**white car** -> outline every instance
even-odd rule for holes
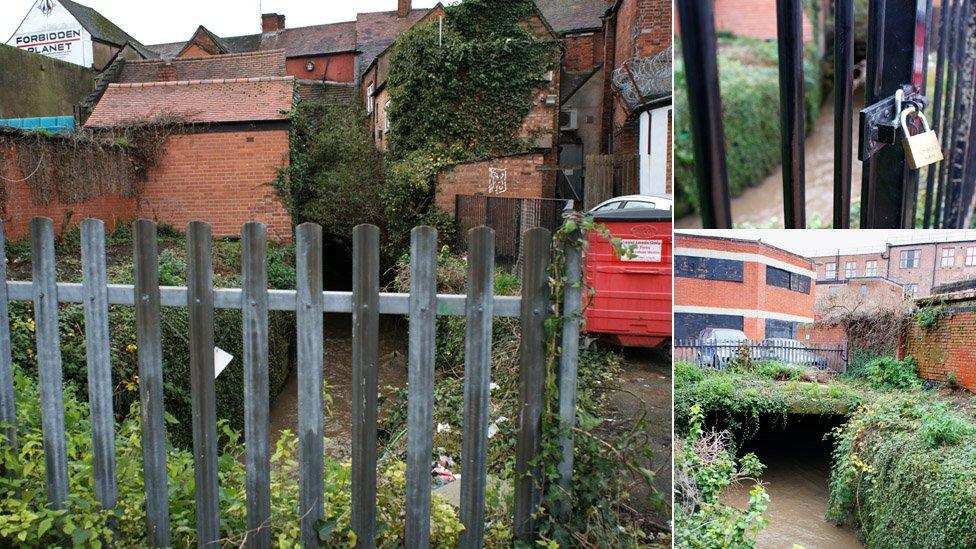
[[[592,213],[602,213],[619,210],[646,209],[651,209],[673,211],[673,197],[664,195],[627,195],[612,198],[599,204],[589,211]]]

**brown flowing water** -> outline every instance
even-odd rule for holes
[[[745,451],[753,451],[767,467],[761,479],[770,497],[769,507],[765,515],[770,524],[759,533],[756,546],[761,549],[788,549],[797,544],[809,549],[854,549],[863,547],[854,529],[847,527],[839,527],[824,520],[828,497],[830,468],[830,443],[822,439],[829,427],[816,420],[793,420],[798,416],[790,416],[791,420],[784,430],[762,430],[754,442],[746,446]],[[726,502],[741,507],[747,504],[752,483],[744,483],[728,490],[724,497]]]

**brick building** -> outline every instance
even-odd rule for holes
[[[811,260],[759,241],[676,233],[674,241],[674,267],[675,279],[674,302],[674,335],[676,339],[694,338],[704,327],[742,329],[749,339],[756,340],[773,337],[796,337],[799,326],[814,322],[814,272]]]
[[[134,207],[120,213],[150,218],[182,228],[191,220],[205,220],[212,224],[214,236],[238,236],[241,224],[253,220],[267,224],[270,237],[279,240],[291,239],[291,219],[271,183],[289,160],[289,111],[293,102],[294,78],[290,76],[268,76],[255,78],[192,80],[110,84],[86,123],[86,127],[98,132],[165,119],[180,121],[184,129],[168,137],[159,163],[148,172],[144,188]]]
[[[833,255],[813,257],[819,285],[832,286],[850,279],[865,277],[878,277],[887,279],[898,284],[911,296],[924,297],[931,295],[932,287],[963,280],[976,279],[976,240],[958,240],[937,242],[922,240],[886,244],[884,250],[868,252],[861,250],[846,252],[839,250]]]

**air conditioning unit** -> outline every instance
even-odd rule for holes
[[[561,131],[573,131],[578,129],[578,111],[575,109],[560,110],[559,123]]]

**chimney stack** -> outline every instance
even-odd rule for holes
[[[412,0],[398,0],[398,4],[397,15],[400,18],[406,18],[412,8]]]
[[[285,15],[274,13],[262,14],[262,33],[265,33],[285,30]]]

